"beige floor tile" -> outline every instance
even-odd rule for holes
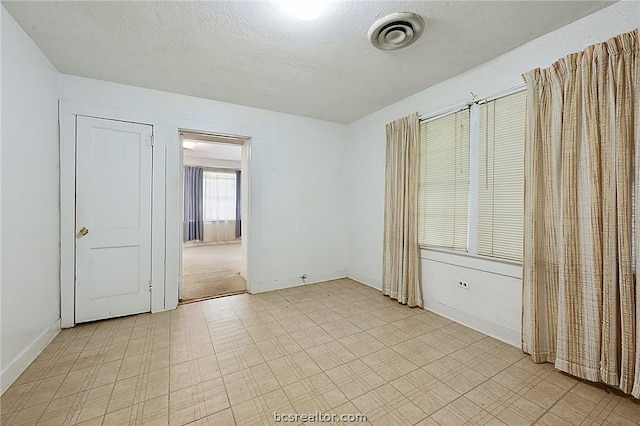
[[[253,343],[288,334],[287,330],[282,327],[279,322],[275,321],[271,322],[265,323],[249,327],[246,329]],[[296,318],[301,317],[297,316]]]
[[[639,424],[637,420],[631,420],[612,411],[606,419],[605,424],[609,425],[624,426],[630,426]]]
[[[349,398],[343,393],[343,389],[338,386],[324,373],[320,373],[292,384],[288,385],[283,388],[285,394],[296,410],[296,412],[305,413],[311,413],[315,410],[322,411],[328,411],[347,402]]]
[[[78,395],[80,405],[75,410],[73,417],[74,422],[79,423],[91,420],[97,417],[101,417],[105,415],[108,407],[114,386],[114,384],[112,383],[85,391]]]
[[[335,321],[329,322],[322,325],[321,326],[329,335],[335,339],[339,339],[363,331],[360,327],[351,322],[346,319],[342,318]]]
[[[307,353],[302,351],[296,353],[272,360],[266,362],[269,366],[280,386],[284,386],[312,376],[321,372],[322,371],[318,365],[311,359]]]
[[[319,367],[325,371],[348,362],[355,360],[357,357],[338,341],[333,341],[323,344],[307,349],[306,352]]]
[[[400,329],[390,324],[385,325],[368,330],[365,332],[367,333],[381,342],[388,346],[393,346],[408,340],[412,338],[410,335],[404,332]]]
[[[2,396],[0,424],[48,425],[93,424],[116,425],[274,425],[274,414],[364,414],[367,421],[344,423],[337,417],[324,424],[401,425],[469,424],[478,425],[566,425],[638,425],[640,402],[620,395],[605,386],[580,381],[555,370],[551,364],[535,364],[522,351],[432,313],[403,306],[372,289],[347,279],[343,279],[255,295],[246,294],[183,305],[170,312],[140,315],[81,325],[62,331]]]
[[[221,374],[228,374],[256,365],[266,362],[257,346],[254,344],[244,346],[240,349],[234,349],[217,354],[217,358]]]
[[[251,399],[240,404],[232,406],[231,410],[235,421],[237,425],[265,425],[274,423],[274,413],[294,413],[296,412],[285,396],[281,389],[265,395]],[[229,415],[224,415],[223,419],[229,419]]]
[[[503,404],[503,406],[498,409],[494,410],[496,417],[505,423],[510,424],[514,423],[523,424],[532,424],[545,413],[545,409],[523,397],[519,397],[510,404]]]
[[[42,415],[45,411],[49,403],[43,403],[41,404],[22,409],[13,413],[13,414],[6,423],[8,425],[29,425],[36,424]],[[3,419],[3,425],[5,422]]]
[[[40,419],[40,422],[45,423],[49,420],[60,418],[65,418],[70,417],[70,415],[76,408],[80,402],[80,399],[78,395],[71,395],[63,398],[55,399],[50,402]]]
[[[590,401],[595,404],[603,404],[615,397],[611,393],[606,390],[605,385],[600,385],[595,383],[585,382],[579,382],[570,391],[570,393],[577,395],[585,399]]]
[[[369,334],[364,331],[338,339],[338,341],[357,357],[361,357],[378,351],[385,348],[387,346]]]
[[[24,402],[20,408],[26,408],[49,402],[53,399],[57,392],[65,377],[65,375],[60,375],[37,381],[24,397]]]
[[[289,334],[293,333],[297,331],[303,330],[317,325],[314,321],[305,314],[301,314],[293,317],[288,318],[285,320],[281,320],[277,322],[284,328]],[[304,310],[299,308],[303,312],[309,312]]]
[[[265,419],[266,421],[263,408],[259,401],[252,399],[232,407],[232,413],[237,425],[262,424]]]
[[[104,420],[104,416],[99,416],[88,420],[76,423],[75,424],[79,426],[100,426],[102,425]]]
[[[413,316],[401,319],[391,322],[391,326],[392,325],[402,330],[406,333],[413,337],[417,337],[435,330],[433,326],[420,320],[418,316],[415,315]]]
[[[141,404],[142,412],[142,424],[156,425],[163,424],[168,424],[169,420],[169,396],[165,394],[145,401]]]
[[[418,367],[423,367],[445,356],[445,354],[436,348],[426,344],[418,338],[414,338],[392,346],[393,350],[399,353]]]
[[[189,361],[179,364],[173,365],[169,367],[169,373],[170,387],[171,391],[176,391],[189,386],[220,377],[220,367],[218,363],[218,357],[211,355],[195,360]]]
[[[473,369],[462,369],[459,373],[455,375],[446,381],[448,385],[459,393],[463,394],[475,388],[479,385],[487,380],[487,378]]]
[[[216,353],[220,353],[245,346],[260,340],[254,340],[247,329],[242,328],[222,333],[218,332],[211,335],[211,340],[213,344],[214,350]],[[252,327],[256,336],[259,334],[256,329]],[[263,326],[254,326],[258,328]]]
[[[617,415],[628,419],[634,421],[640,422],[640,401],[632,398],[625,397],[623,398],[619,398],[619,402],[612,411]]]
[[[388,322],[384,320],[365,311],[357,315],[347,317],[347,320],[362,330],[368,330],[382,326],[388,324]]]
[[[391,381],[390,384],[405,395],[408,396],[420,390],[429,388],[433,384],[438,382],[437,379],[428,373],[421,369],[418,369],[408,374]]]
[[[430,418],[434,420],[439,424],[445,426],[452,426],[463,425],[469,422],[467,418],[463,417],[450,406],[445,406],[430,416]]]
[[[193,426],[235,426],[236,424],[234,419],[232,410],[229,408],[208,416],[195,422]]]
[[[11,411],[10,408],[12,404],[16,402],[21,400],[35,385],[32,381],[31,383],[19,384],[14,384],[5,391],[0,398],[0,402],[3,412]]]
[[[270,392],[281,387],[268,365],[265,363],[242,370],[224,376],[224,384],[226,388],[230,403],[234,405]]]
[[[302,349],[306,349],[330,342],[335,338],[327,331],[314,323],[314,325],[291,333],[290,335]]]
[[[323,324],[327,324],[331,322],[343,319],[341,315],[334,311],[328,308],[323,309],[311,312],[305,312],[306,316],[308,317],[318,325],[322,326]]]
[[[537,424],[544,426],[570,426],[573,424],[550,412],[546,412],[538,421]]]
[[[256,343],[256,345],[263,356],[265,360],[271,360],[279,357],[296,353],[303,350],[293,337],[287,334],[287,335],[278,336],[273,338]]]
[[[502,407],[503,404],[511,399],[517,399],[517,395],[502,385],[490,379],[465,394],[467,398],[483,409],[492,412],[497,408]]]
[[[139,402],[139,396],[142,385],[141,380],[137,377],[132,377],[127,379],[116,382],[107,408],[107,413],[109,413],[122,410],[123,408],[130,407]]]
[[[357,359],[325,371],[326,373],[333,381],[344,393],[350,399],[351,399],[368,392],[385,384],[387,382],[378,373],[366,365],[363,361]]]
[[[199,419],[215,413],[230,406],[222,379],[219,378],[188,387],[169,394],[169,419],[171,424],[185,424]]]
[[[104,426],[118,426],[130,424],[132,418],[132,414],[133,406],[129,406],[109,413],[104,416],[103,423]]]
[[[413,371],[419,367],[393,349],[391,348],[385,348],[360,358],[360,359],[372,369],[386,381],[392,381]]]

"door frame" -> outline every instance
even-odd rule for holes
[[[202,143],[226,144],[239,146],[242,148],[241,157],[241,216],[242,228],[241,251],[241,275],[245,279],[247,292],[251,294],[251,286],[249,277],[250,265],[250,243],[251,239],[250,232],[250,198],[251,149],[252,137],[208,131],[197,130],[184,128],[178,128],[178,135],[179,143],[178,145],[179,153],[178,157],[180,162],[179,195],[179,202],[180,212],[178,217],[180,233],[179,243],[178,280],[178,301],[182,287],[183,280],[184,230],[184,164],[183,133],[187,133],[197,135],[206,139],[207,136],[216,138],[217,137],[228,138],[234,142],[230,142],[203,141]]]
[[[257,216],[254,211],[257,205],[252,202],[253,175],[256,165],[253,160],[252,147],[260,142],[259,131],[254,125],[226,117],[215,117],[211,120],[194,119],[174,116],[166,116],[163,122],[166,147],[166,235],[165,243],[166,257],[165,278],[166,282],[165,305],[166,309],[175,309],[178,305],[178,289],[180,285],[182,263],[183,217],[182,180],[183,168],[181,131],[206,134],[230,135],[248,139],[243,150],[243,166],[243,179],[246,183],[245,188],[246,203],[244,203],[242,213],[244,245],[243,250],[243,262],[246,262],[246,271],[247,291],[252,294],[252,283],[259,281],[259,259],[254,254],[255,247],[258,243],[259,223],[253,220]]]
[[[152,152],[152,210],[151,214],[152,228],[151,237],[152,241],[151,254],[151,277],[153,285],[151,292],[151,312],[165,311],[165,295],[166,291],[164,262],[165,258],[165,158],[166,154],[164,128],[155,124],[161,121],[157,116],[128,110],[93,106],[71,102],[59,101],[60,173],[60,306],[61,328],[75,327],[75,240],[76,228],[75,217],[76,143],[76,116],[84,116],[149,125],[153,127],[154,145]]]

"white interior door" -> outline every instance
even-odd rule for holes
[[[76,131],[76,272],[75,323],[146,312],[150,312],[152,177],[152,126],[112,120],[78,116]]]

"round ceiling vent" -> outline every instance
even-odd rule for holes
[[[422,33],[424,28],[424,20],[417,14],[405,12],[391,14],[375,22],[368,32],[368,37],[374,47],[384,50],[396,50],[410,45],[416,41]]]

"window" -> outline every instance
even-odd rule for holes
[[[524,136],[525,128],[525,92],[520,92],[485,103],[480,106],[480,143],[478,195],[478,254],[508,259],[518,260],[522,259],[523,241]]]
[[[236,220],[236,176],[235,172],[212,171],[205,170],[203,174],[203,195],[204,221],[213,221]]]
[[[420,131],[419,242],[423,246],[438,247],[466,251],[470,253],[510,260],[521,260],[523,243],[524,145],[526,94],[521,91],[430,120],[422,121]]]
[[[470,121],[469,108],[461,111],[421,123],[419,206],[420,215],[419,226],[419,243],[425,245],[466,250],[467,246],[468,209]]]

